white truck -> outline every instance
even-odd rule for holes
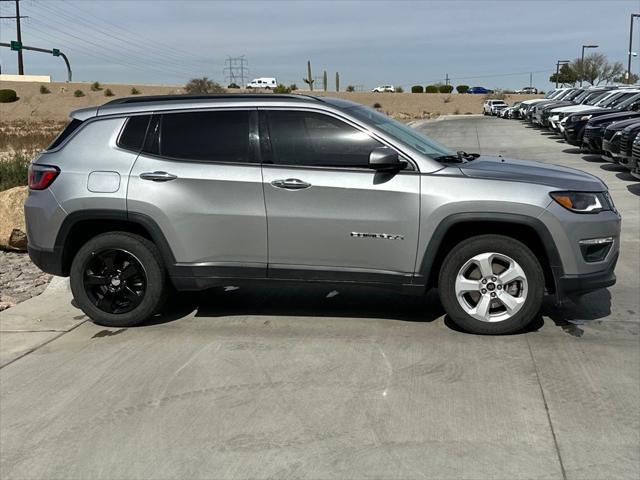
[[[260,88],[265,89],[274,89],[277,85],[276,78],[268,77],[262,77],[254,79],[246,85],[247,90],[248,89]]]

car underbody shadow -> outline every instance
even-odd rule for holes
[[[552,320],[556,325],[560,327],[566,332],[575,336],[582,336],[583,330],[579,327],[582,325],[587,325],[591,322],[595,322],[610,315],[611,313],[611,294],[608,289],[602,289],[587,294],[574,301],[570,300],[558,305],[555,301],[555,297],[548,297],[543,304],[541,313]]]
[[[627,187],[628,191],[633,194],[637,196],[640,196],[640,181],[634,177],[634,179],[636,182],[635,184],[629,185]]]
[[[431,322],[445,314],[436,291],[431,291],[426,295],[405,295],[395,291],[368,287],[309,284],[308,285],[238,286],[217,287],[201,292],[175,293],[165,306],[164,310],[143,325],[156,325],[178,320],[194,312],[196,317],[218,317],[244,315],[269,316],[318,317],[371,318],[418,322]]]

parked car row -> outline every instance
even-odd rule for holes
[[[485,114],[507,118],[520,119],[527,123],[549,130],[564,138],[567,143],[580,147],[581,151],[600,154],[604,160],[625,166],[635,178],[640,179],[640,86],[616,86],[608,85],[574,88],[560,88],[550,92],[543,98],[522,101],[505,107],[493,100],[487,100],[483,108]]]

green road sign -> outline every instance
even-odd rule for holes
[[[58,49],[52,49],[52,55],[58,57],[56,56],[60,56],[60,50]]]
[[[22,43],[17,41],[11,41],[10,44],[10,49],[14,51],[21,51],[22,49]]]

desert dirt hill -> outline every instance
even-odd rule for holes
[[[136,88],[143,95],[181,94],[185,92],[182,86],[168,85],[101,84],[102,91],[91,91],[91,83],[75,83],[53,82],[48,84],[1,81],[0,89],[8,88],[16,91],[20,100],[6,104],[0,104],[0,122],[23,121],[40,121],[44,120],[65,121],[71,111],[80,108],[99,105],[114,99],[130,96],[132,88]],[[369,106],[380,105],[380,110],[401,120],[407,120],[432,117],[447,114],[480,114],[485,95],[434,94],[351,92],[297,91],[294,93],[336,97],[351,100]],[[507,95],[506,100],[509,104],[526,99],[540,97],[535,95]],[[52,93],[40,94],[40,85],[45,85]],[[74,96],[75,90],[81,90],[85,96],[79,98]],[[232,90],[228,93],[246,94],[246,90]],[[110,89],[115,96],[109,97],[105,96],[106,89]]]

